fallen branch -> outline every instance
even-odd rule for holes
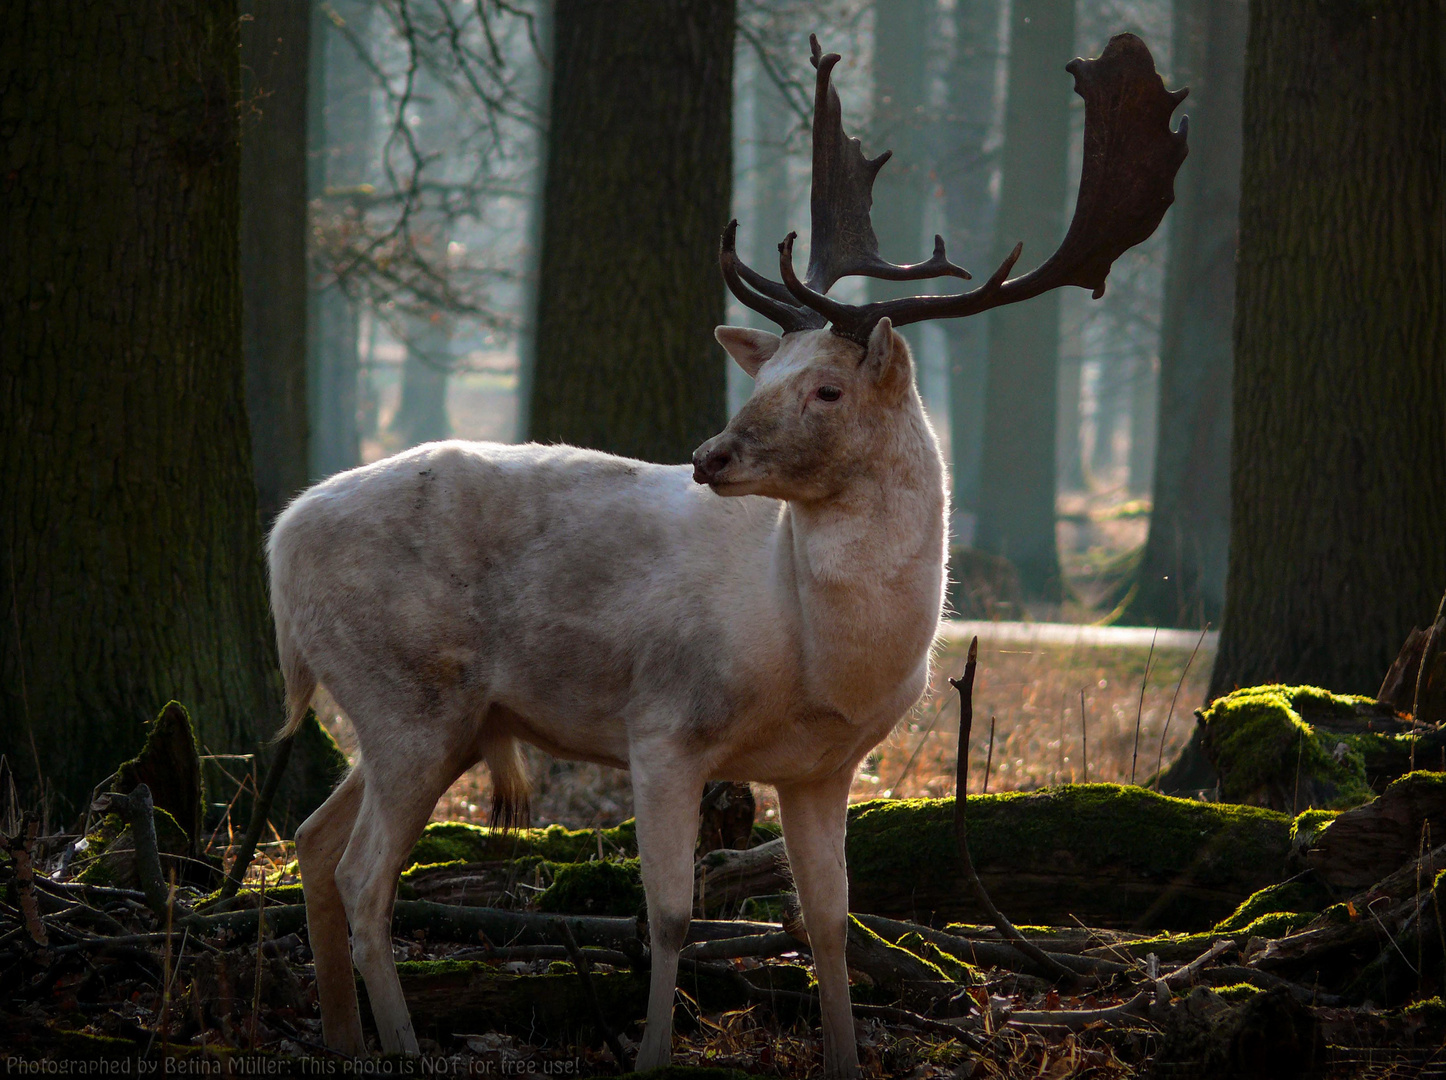
[[[1027,940],[994,904],[980,880],[973,864],[968,844],[966,813],[969,737],[972,726],[972,692],[977,664],[977,636],[971,640],[963,680],[949,679],[960,696],[960,722],[958,746],[956,757],[956,789],[954,809],[954,828],[956,843],[965,877],[977,901],[1004,938],[1057,981],[1073,981],[1074,973]]]
[[[743,958],[771,958],[807,948],[786,931],[697,942],[685,947],[680,955],[686,959],[702,961]]]
[[[556,922],[562,918],[582,945],[618,948],[641,940],[638,920],[632,917],[558,915],[480,907],[465,907],[425,901],[399,901],[394,904],[393,933],[406,937],[423,930],[430,940],[474,943],[483,941],[513,945],[556,945]],[[256,936],[258,911],[254,908],[213,915],[192,915],[180,924],[210,936],[222,935],[250,939]],[[779,931],[778,924],[738,921],[692,920],[687,940],[705,941]],[[265,909],[268,929],[279,936],[305,927],[305,904],[290,904]]]
[[[1236,943],[1228,938],[1215,941],[1208,950],[1195,959],[1163,977],[1160,981],[1172,990],[1177,990],[1193,984],[1201,972],[1205,968],[1219,956],[1236,948]]]
[[[1010,1026],[1035,1030],[1063,1028],[1072,1031],[1078,1031],[1097,1023],[1110,1024],[1121,1019],[1144,1019],[1154,995],[1145,990],[1123,1003],[1109,1008],[1080,1010],[1022,1011],[1011,1013],[1006,1022]]]
[[[996,967],[1022,974],[1036,975],[1046,969],[1021,953],[1012,943],[975,939],[951,934],[928,927],[875,915],[860,914],[855,916],[861,923],[882,937],[895,941],[907,934],[914,933],[952,955],[980,966]],[[1045,953],[1055,964],[1066,969],[1073,976],[1110,976],[1135,970],[1129,965],[1093,957],[1069,954]]]

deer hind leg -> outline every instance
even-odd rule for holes
[[[354,768],[325,802],[296,831],[297,854],[303,882],[310,945],[313,952],[326,1046],[352,1057],[366,1053],[350,952],[346,913],[335,879],[336,867],[347,846],[362,800],[364,773]]]
[[[847,770],[820,783],[779,786],[778,791],[785,844],[814,958],[823,1024],[824,1073],[828,1077],[857,1077],[860,1069],[851,1007],[845,952],[848,921],[848,887],[844,849],[848,787],[852,770]]]
[[[404,758],[388,761],[384,768],[375,767],[364,755],[361,768],[367,768],[367,779],[356,823],[334,875],[352,931],[352,957],[365,982],[373,1015],[384,1053],[418,1054],[418,1045],[398,977],[392,951],[391,924],[398,875],[439,799],[459,773],[436,761],[431,768],[422,768]]]
[[[647,760],[647,768],[633,768],[634,799],[642,877],[646,895],[651,944],[651,976],[646,1028],[635,1066],[639,1072],[668,1065],[671,1058],[672,1012],[677,981],[679,953],[685,941],[691,917],[694,885],[693,861],[703,780],[683,763],[633,749],[632,761]]]

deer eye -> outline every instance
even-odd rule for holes
[[[827,402],[833,402],[839,400],[842,395],[842,390],[837,387],[827,385],[819,387],[817,391],[817,397],[821,400]]]

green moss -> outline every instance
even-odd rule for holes
[[[1446,1003],[1440,995],[1415,1002],[1405,1007],[1402,1011],[1403,1016],[1425,1024],[1432,1027],[1446,1026]]]
[[[116,814],[106,814],[85,837],[87,846],[75,868],[76,880],[95,885],[129,888],[136,887],[134,846],[129,829]],[[158,851],[162,857],[162,869],[176,865],[165,856],[186,857],[191,849],[190,837],[169,812],[156,806],[153,813]]]
[[[1293,850],[1301,851],[1313,845],[1320,834],[1339,814],[1339,810],[1317,809],[1309,809],[1298,814],[1292,823],[1290,837]]]
[[[1358,706],[1370,704],[1371,699],[1347,695],[1335,695],[1318,688],[1274,684],[1241,689],[1217,700],[1201,713],[1205,751],[1221,777],[1222,796],[1229,801],[1265,805],[1303,804],[1310,807],[1349,808],[1374,797],[1365,773],[1366,750],[1390,737],[1373,733],[1353,735],[1317,731],[1302,715],[1326,719],[1355,717]]]
[[[980,974],[975,967],[961,958],[924,939],[917,932],[910,932],[899,939],[895,944],[938,968],[948,980],[966,985],[976,985],[982,981]]]
[[[1199,802],[1160,795],[1140,788],[1113,784],[1065,785],[1038,792],[970,796],[968,806],[970,847],[976,867],[1005,891],[995,901],[1024,921],[1067,923],[1071,911],[1094,925],[1130,925],[1150,909],[1147,925],[1177,927],[1210,925],[1228,913],[1220,901],[1234,892],[1237,902],[1282,875],[1288,852],[1289,818],[1258,807]],[[954,919],[973,912],[959,884],[952,799],[863,802],[850,807],[846,851],[857,910]],[[1009,884],[1035,872],[1068,883],[1046,893]],[[1119,896],[1121,882],[1130,882],[1133,900]]]
[[[1287,912],[1273,912],[1261,915],[1240,929],[1238,933],[1244,937],[1281,938],[1294,931],[1302,928],[1314,920],[1315,914],[1308,912],[1297,913]]]
[[[506,831],[459,822],[434,822],[427,826],[408,860],[408,866],[454,862],[483,862],[535,856],[554,862],[575,862],[597,856],[598,829],[571,830],[556,824],[543,828]],[[604,857],[631,856],[637,853],[636,824],[631,819],[617,826],[601,830]]]
[[[1243,982],[1215,988],[1214,992],[1222,999],[1228,1003],[1235,1004],[1248,1000],[1263,992],[1260,988],[1252,984]]]
[[[539,907],[541,911],[599,915],[633,915],[643,907],[645,901],[638,859],[619,862],[600,861],[555,865],[553,882],[539,898]]]
[[[1241,932],[1264,936],[1273,936],[1253,927],[1261,918],[1282,914],[1298,915],[1305,913],[1307,922],[1329,898],[1321,888],[1312,881],[1303,880],[1283,883],[1260,890],[1250,896],[1229,916],[1215,925],[1214,932],[1221,933]]]

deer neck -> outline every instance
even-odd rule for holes
[[[785,564],[798,604],[804,663],[810,690],[851,718],[897,695],[899,685],[927,672],[927,657],[940,616],[945,548],[946,497],[943,465],[932,429],[917,402],[906,423],[896,426],[871,460],[871,467],[837,495],[811,503],[788,503],[782,523],[780,558]]]

